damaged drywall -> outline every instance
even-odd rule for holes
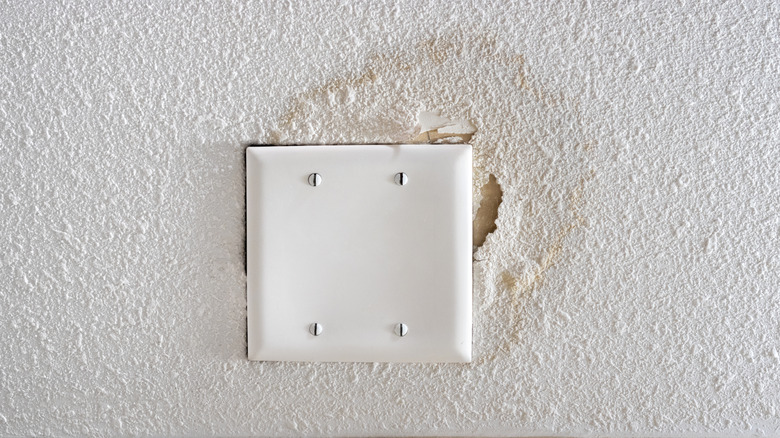
[[[468,142],[474,146],[475,180],[475,249],[481,246],[489,233],[499,227],[517,236],[501,243],[511,246],[526,242],[513,256],[491,261],[500,267],[489,277],[476,277],[474,299],[495,303],[495,314],[488,320],[476,314],[474,331],[511,329],[513,342],[519,342],[517,294],[509,290],[487,287],[484,282],[501,285],[506,274],[523,278],[546,271],[557,259],[549,254],[559,252],[568,234],[577,228],[571,226],[573,213],[569,199],[575,191],[584,203],[583,177],[595,178],[590,147],[598,141],[578,109],[580,103],[533,80],[521,54],[503,50],[495,37],[464,32],[422,42],[413,51],[375,54],[362,73],[331,80],[324,86],[305,91],[295,97],[273,133],[272,141],[282,143]],[[495,185],[490,182],[490,177],[512,188],[510,197],[504,191],[498,196],[508,217],[499,220]],[[501,344],[490,343],[475,347],[475,356],[492,357]],[[480,214],[479,187],[487,186],[491,197]],[[557,132],[553,137],[537,126]],[[480,259],[490,257],[487,251]]]
[[[9,2],[0,21],[0,177],[0,309],[0,436],[230,435],[235,436],[780,436],[780,295],[779,232],[780,94],[777,3],[542,2],[493,4],[469,1],[330,2],[152,2],[130,2]],[[474,145],[473,364],[261,363],[247,361],[244,254],[244,149],[247,144],[466,142]]]
[[[476,252],[485,242],[489,234],[493,233],[497,227],[496,222],[498,218],[499,208],[502,202],[503,192],[500,185],[493,174],[490,174],[487,182],[480,188],[479,193],[480,197],[479,206],[475,214],[473,225],[473,251]]]

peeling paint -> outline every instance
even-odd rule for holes
[[[455,120],[442,116],[440,111],[421,111],[418,116],[418,134],[413,137],[410,141],[412,143],[468,143],[476,132],[476,127],[470,122],[466,120]]]

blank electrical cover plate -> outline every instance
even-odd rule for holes
[[[472,219],[472,150],[470,145],[344,145],[330,146],[248,147],[247,151],[247,265],[248,356],[250,360],[279,361],[380,362],[469,362],[471,358],[472,275],[471,271]],[[402,338],[393,333],[396,323],[406,323],[409,332]],[[307,183],[310,173],[321,174],[321,184],[315,187]],[[315,322],[322,325],[322,335],[313,337],[308,327]],[[409,176],[407,184],[400,186],[393,179],[399,171]]]

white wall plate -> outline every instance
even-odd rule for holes
[[[472,273],[471,269],[472,221],[472,150],[470,145],[344,145],[332,146],[251,147],[247,149],[247,255],[248,355],[251,360],[278,361],[382,362],[470,362],[471,354]],[[398,324],[405,324],[406,336],[398,336]],[[403,185],[398,183],[398,173],[404,173]]]

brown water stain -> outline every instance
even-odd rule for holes
[[[512,310],[507,333],[503,343],[495,350],[477,359],[475,364],[482,364],[494,361],[503,354],[510,354],[513,346],[518,344],[522,341],[523,317],[526,312],[526,307],[533,299],[533,294],[541,288],[550,269],[560,260],[565,247],[565,241],[576,230],[586,225],[586,220],[581,211],[584,205],[583,195],[587,185],[595,176],[595,172],[591,169],[585,176],[581,178],[578,185],[570,192],[568,206],[573,219],[560,228],[556,233],[551,244],[546,248],[538,266],[529,273],[518,275],[506,270],[500,274],[500,286],[508,295],[508,305]]]
[[[463,46],[452,40],[441,38],[436,38],[420,43],[419,48],[434,65],[440,66],[449,60],[463,55]],[[538,99],[553,102],[563,98],[562,94],[555,99],[540,87],[533,85],[529,77],[525,57],[520,54],[515,54],[508,57],[510,61],[516,67],[515,85],[531,93]],[[507,62],[507,56],[500,51],[497,38],[486,35],[480,35],[476,44],[483,59],[495,62]]]
[[[475,317],[475,330],[486,330],[491,327],[508,327],[502,339],[491,338],[480,348],[490,351],[475,359],[474,366],[496,360],[522,342],[523,320],[527,317],[528,305],[543,285],[547,274],[563,257],[567,241],[574,232],[587,224],[583,211],[588,185],[595,176],[588,163],[597,142],[587,140],[582,113],[577,102],[566,98],[563,92],[550,90],[531,74],[527,59],[521,54],[509,52],[491,36],[458,34],[426,40],[410,51],[373,55],[361,72],[330,80],[322,85],[302,92],[294,97],[271,133],[268,143],[281,144],[326,143],[471,143],[474,147],[475,184],[481,184],[482,200],[475,216],[473,250],[477,250],[500,225],[499,211],[518,212],[519,217],[513,219],[531,241],[524,248],[526,258],[539,261],[531,270],[506,268],[495,278],[500,294],[492,303],[488,311],[502,319],[497,321],[487,316]],[[414,118],[422,109],[438,108],[461,120],[471,120],[481,131],[467,134],[441,133],[435,130],[413,132]],[[488,294],[487,287],[475,284],[475,303],[479,294]],[[574,145],[566,149],[552,150],[563,143]],[[513,260],[498,260],[500,264],[512,266]],[[502,312],[507,306],[512,310],[508,316]],[[557,129],[552,137],[547,130],[551,127]],[[489,90],[479,88],[489,83]],[[504,165],[510,159],[513,167]]]
[[[278,128],[273,129],[270,143],[277,144],[285,144],[288,142],[282,136],[282,132],[295,132],[297,122],[306,118],[306,104],[312,99],[324,94],[335,96],[341,94],[346,90],[357,88],[376,81],[378,75],[370,65],[365,72],[358,76],[347,78],[339,78],[333,79],[322,86],[306,91],[298,95],[293,101],[291,107],[283,115],[280,119]]]

